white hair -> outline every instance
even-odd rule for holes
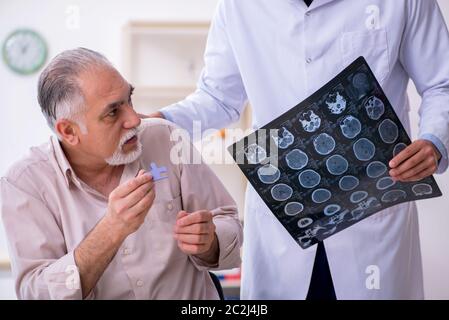
[[[38,100],[42,111],[50,128],[57,134],[55,127],[57,121],[63,119],[70,120],[78,124],[82,133],[86,135],[87,131],[85,124],[84,113],[87,108],[85,102],[83,93],[79,85],[78,78],[82,71],[86,71],[94,67],[99,67],[114,68],[110,62],[100,53],[84,48],[78,48],[65,51],[56,56],[42,72],[40,75],[38,83]]]
[[[143,130],[142,126],[131,129],[125,134],[121,138],[117,148],[113,154],[109,157],[105,159],[106,163],[112,166],[116,166],[120,165],[127,164],[134,162],[138,158],[139,158],[142,153],[143,147],[139,139],[137,142],[137,146],[134,150],[127,153],[124,153],[122,149],[125,142],[134,136],[138,136],[138,134]]]

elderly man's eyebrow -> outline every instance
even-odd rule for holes
[[[102,115],[103,116],[107,114],[112,110],[113,110],[118,107],[119,107],[126,102],[128,101],[126,100],[118,100],[120,101],[115,101],[110,103],[105,107],[103,112]],[[133,93],[135,88],[133,85],[129,84],[129,90],[128,99]]]

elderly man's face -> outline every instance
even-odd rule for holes
[[[140,124],[140,119],[133,108],[131,98],[133,87],[115,70],[104,68],[95,68],[81,75],[79,80],[88,108],[85,114],[85,122],[87,129],[87,135],[80,135],[80,143],[84,152],[97,158],[101,158],[111,165],[116,165],[125,164],[134,161],[140,155],[142,148],[137,136],[137,128]]]

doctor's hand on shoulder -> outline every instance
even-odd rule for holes
[[[138,113],[138,115],[141,119],[152,118],[158,118],[165,119],[165,118],[161,112],[154,112],[154,113],[147,115]]]
[[[389,173],[391,177],[395,180],[403,182],[413,182],[421,180],[435,173],[438,167],[438,163],[441,158],[441,154],[432,142],[421,139],[414,142],[392,159],[389,164],[391,169]]]

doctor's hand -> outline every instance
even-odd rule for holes
[[[389,172],[391,177],[395,180],[405,182],[419,181],[435,173],[438,167],[438,162],[441,158],[441,155],[432,142],[425,140],[417,140],[410,145],[390,161],[389,165],[391,169]]]
[[[174,230],[174,237],[178,242],[178,246],[180,250],[189,255],[198,255],[205,254],[209,256],[215,256],[218,251],[218,240],[215,233],[215,225],[212,218],[212,212],[205,210],[201,210],[192,213],[188,213],[185,211],[180,211],[177,216],[176,223]]]
[[[147,115],[142,114],[138,113],[138,115],[141,119],[150,118],[158,118],[165,119],[165,118],[161,112],[157,112]]]

